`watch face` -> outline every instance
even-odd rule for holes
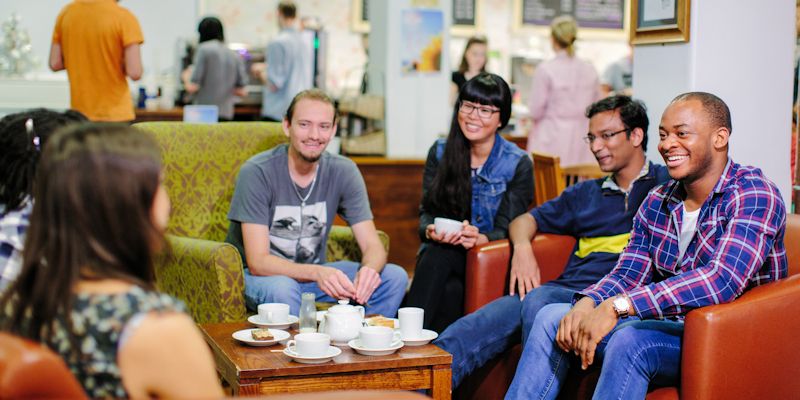
[[[625,298],[619,297],[613,301],[614,309],[619,313],[627,313],[629,310],[629,304],[628,302]]]

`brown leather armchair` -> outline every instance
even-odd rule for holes
[[[63,399],[87,399],[86,395],[82,388],[66,365],[58,355],[38,343],[6,333],[0,332],[0,398],[7,399],[35,398],[40,399],[54,398]]]
[[[647,399],[713,399],[794,398],[800,391],[800,380],[795,376],[800,369],[800,342],[795,338],[800,329],[800,319],[797,315],[800,303],[800,215],[789,214],[785,239],[789,266],[789,278],[752,289],[733,302],[695,310],[686,315],[680,387],[658,388],[648,394]],[[477,247],[468,253],[466,278],[465,313],[473,312],[483,305],[507,292],[510,249],[507,241],[496,241]],[[455,393],[456,397],[464,399],[502,399],[514,375],[522,346],[517,346],[468,376]],[[559,235],[541,234],[534,237],[533,244],[542,273],[542,282],[556,278],[562,270],[575,243],[573,238]],[[588,372],[572,371],[559,397],[569,399],[590,399],[600,370],[594,369]]]

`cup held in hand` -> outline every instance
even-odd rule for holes
[[[435,217],[434,222],[435,230],[438,235],[442,235],[446,233],[456,232],[460,232],[462,230],[463,226],[462,222],[456,220],[440,217]]]

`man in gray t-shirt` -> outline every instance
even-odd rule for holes
[[[231,222],[226,240],[238,248],[245,263],[245,294],[248,307],[256,309],[258,304],[271,302],[288,303],[293,316],[298,314],[301,292],[315,292],[319,301],[334,301],[340,299],[352,299],[361,304],[369,304],[366,311],[391,317],[395,315],[406,288],[408,277],[404,269],[394,264],[386,264],[386,253],[378,237],[370,209],[365,184],[356,166],[351,160],[323,151],[336,129],[335,109],[329,97],[319,90],[307,90],[297,95],[292,101],[283,122],[283,128],[291,142],[259,154],[248,160],[240,170],[228,217]],[[351,226],[363,256],[360,264],[352,261],[327,262],[325,250],[328,234],[337,213]]]

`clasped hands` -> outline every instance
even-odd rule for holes
[[[581,358],[581,368],[585,370],[594,362],[595,350],[600,341],[613,330],[618,321],[618,317],[612,305],[613,297],[606,300],[595,308],[593,299],[585,297],[576,303],[568,313],[561,319],[556,337],[556,344],[565,352],[572,352]]]
[[[436,242],[454,245],[461,245],[467,250],[479,244],[489,242],[485,235],[481,235],[477,227],[472,225],[466,219],[462,223],[462,230],[455,232],[447,232],[440,234],[436,232],[434,223],[426,226],[426,237],[427,237]]]
[[[322,291],[336,299],[352,299],[361,304],[366,304],[368,300],[381,283],[381,279],[379,274],[375,269],[364,266],[361,267],[357,273],[354,282],[351,282],[347,275],[342,271],[332,267],[321,266],[317,272],[317,277],[316,281]]]

